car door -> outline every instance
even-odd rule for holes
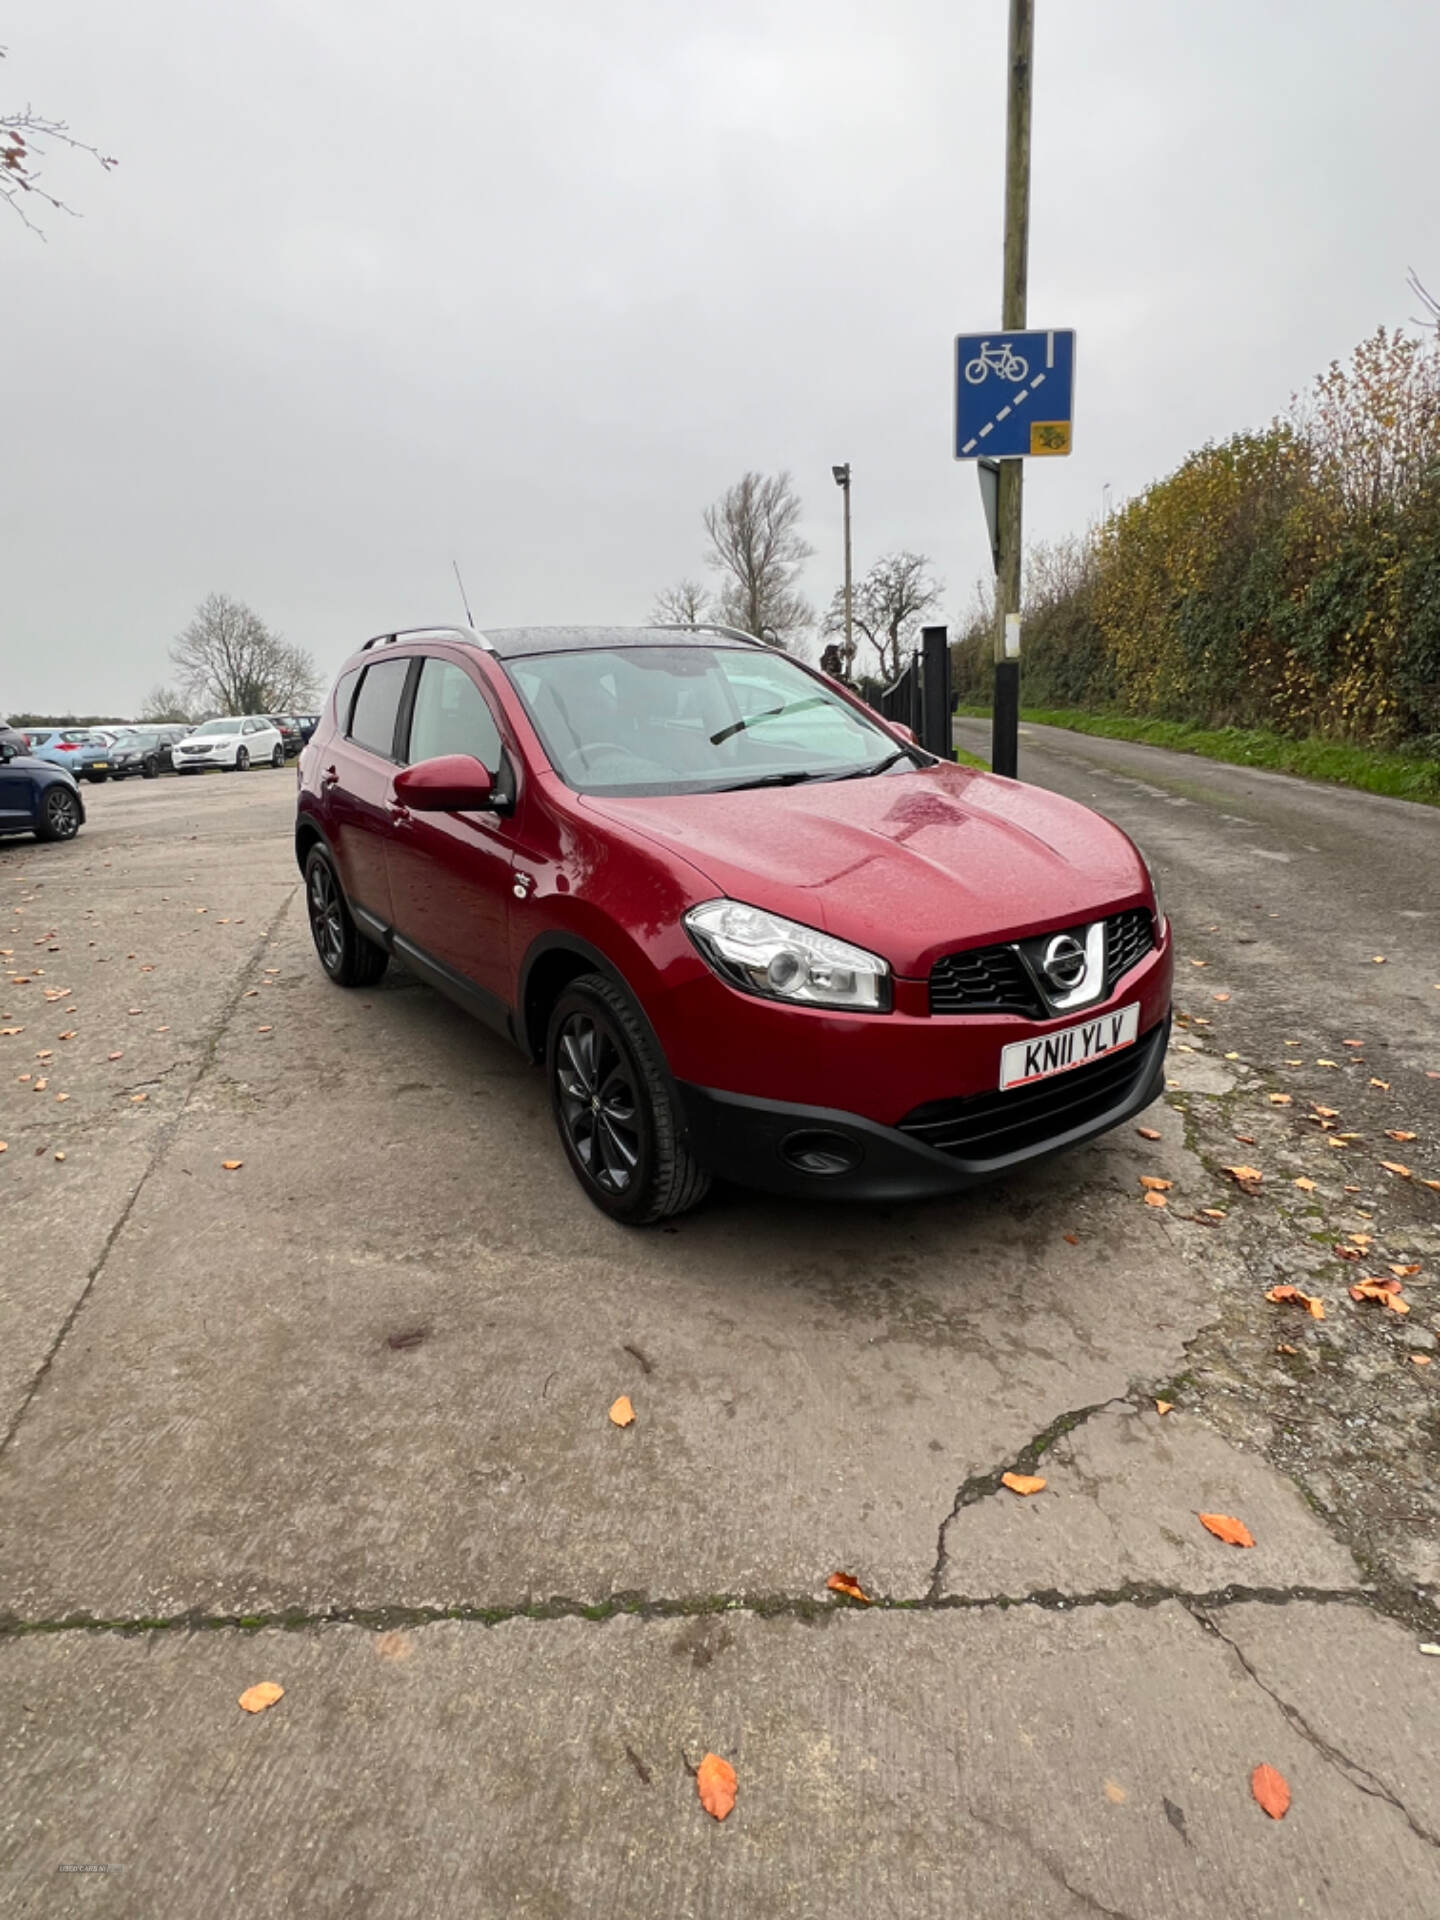
[[[386,928],[394,924],[385,846],[393,830],[394,776],[398,766],[396,737],[412,656],[381,657],[366,664],[349,710],[348,729],[332,736],[318,776],[324,807],[323,816],[339,868],[342,885],[350,903]]]
[[[34,817],[35,774],[25,768],[17,751],[8,743],[0,743],[0,831],[29,827]]]
[[[495,1015],[510,1002],[509,919],[512,859],[506,815],[487,810],[461,813],[423,813],[397,806],[387,851],[397,950],[418,949],[421,956],[480,992],[488,1003],[478,1010]],[[404,754],[406,765],[453,754],[473,756],[496,778],[501,774],[503,743],[498,721],[475,672],[460,660],[436,654],[423,657],[412,693]]]

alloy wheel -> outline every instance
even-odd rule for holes
[[[48,793],[44,807],[46,825],[53,837],[63,839],[74,837],[79,828],[79,810],[74,796],[63,788],[53,786]]]
[[[605,1028],[587,1014],[576,1012],[567,1019],[556,1040],[556,1075],[561,1121],[577,1162],[597,1187],[610,1194],[625,1194],[635,1176],[641,1153],[641,1126],[632,1068]]]
[[[322,964],[329,973],[338,973],[344,957],[344,934],[343,911],[338,886],[328,865],[323,859],[317,859],[311,866],[307,890],[307,905],[313,940]]]

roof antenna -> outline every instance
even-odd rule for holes
[[[457,561],[452,558],[452,566],[454,570],[468,626],[473,630],[475,625]]]

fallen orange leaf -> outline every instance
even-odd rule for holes
[[[1239,1165],[1224,1168],[1242,1191],[1252,1195],[1257,1193],[1264,1177],[1262,1170],[1246,1165]]]
[[[1302,1305],[1313,1318],[1321,1321],[1325,1317],[1323,1303],[1318,1297],[1308,1295],[1296,1286],[1286,1284],[1274,1287],[1267,1291],[1265,1298],[1274,1303],[1287,1304],[1291,1303]]]
[[[1390,1083],[1373,1077],[1369,1081],[1370,1086],[1383,1090],[1390,1090]]]
[[[706,1753],[695,1772],[698,1796],[705,1811],[718,1821],[723,1821],[733,1809],[736,1799],[737,1777],[733,1768],[726,1760],[712,1753]]]
[[[827,1581],[827,1589],[838,1593],[842,1593],[866,1605],[872,1604],[871,1597],[866,1594],[854,1576],[837,1570],[831,1574]]]
[[[1007,1472],[1001,1476],[1001,1484],[1019,1496],[1030,1496],[1044,1489],[1047,1483],[1043,1477]]]
[[[1268,1097],[1271,1104],[1279,1106],[1288,1106],[1294,1103],[1291,1094],[1271,1092]]]
[[[1311,1102],[1312,1111],[1323,1118],[1333,1119],[1338,1117],[1339,1110]]]
[[[1409,1303],[1401,1296],[1399,1280],[1384,1280],[1377,1278],[1370,1278],[1350,1287],[1350,1296],[1356,1300],[1378,1300],[1389,1310],[1406,1316],[1410,1310]]]
[[[1413,1364],[1423,1367],[1428,1367],[1431,1363],[1431,1357],[1427,1354],[1412,1354],[1410,1357]]]
[[[1342,1045],[1352,1048],[1361,1048],[1365,1044],[1362,1040],[1356,1039],[1343,1039]]]
[[[1421,1269],[1419,1263],[1411,1263],[1407,1264],[1391,1264],[1389,1271],[1399,1279],[1404,1279],[1419,1273]]]
[[[1283,1818],[1291,1803],[1290,1789],[1284,1777],[1274,1768],[1267,1764],[1262,1763],[1253,1770],[1250,1783],[1253,1797],[1271,1819],[1279,1820]]]
[[[266,1681],[252,1686],[238,1697],[238,1705],[248,1713],[260,1713],[283,1698],[284,1688],[276,1683]]]
[[[1386,1129],[1386,1137],[1403,1144],[1417,1139],[1417,1134],[1412,1131]]]
[[[239,1160],[227,1160],[222,1163],[222,1169],[229,1171],[239,1170],[243,1165],[243,1162]]]
[[[1162,1137],[1159,1130],[1146,1127],[1139,1127],[1135,1130],[1140,1137],[1149,1141],[1157,1141]]]
[[[1163,1416],[1173,1409],[1173,1403],[1160,1399],[1156,1399],[1155,1404],[1158,1415]]]
[[[1254,1539],[1243,1523],[1228,1515],[1202,1513],[1197,1516],[1203,1526],[1222,1541],[1240,1547],[1249,1548],[1255,1545]]]
[[[1144,1193],[1143,1197],[1144,1203],[1148,1206],[1156,1208],[1165,1208],[1168,1204],[1166,1196],[1163,1192],[1151,1190]]]
[[[1212,998],[1217,1002],[1222,1003],[1228,1002],[1232,996],[1227,992],[1218,992],[1213,994]]]
[[[1296,1187],[1307,1192],[1313,1192],[1316,1188],[1316,1182],[1303,1175],[1295,1179],[1294,1183]]]
[[[1142,1188],[1159,1192],[1169,1191],[1173,1186],[1173,1181],[1152,1175],[1144,1175],[1139,1177]]]
[[[635,1421],[635,1414],[633,1406],[628,1396],[622,1394],[611,1406],[608,1411],[609,1420],[618,1427],[627,1427]]]
[[[1409,1167],[1399,1163],[1393,1163],[1382,1160],[1379,1164],[1384,1168],[1400,1177],[1407,1179],[1412,1178],[1412,1171]]]

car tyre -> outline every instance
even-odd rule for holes
[[[355,925],[329,854],[320,845],[311,849],[304,868],[307,913],[318,958],[328,977],[336,984],[347,988],[373,986],[384,976],[390,954],[360,933]]]
[[[271,758],[271,764],[273,768],[281,769],[284,765],[284,751],[282,746],[277,745],[273,751]]]
[[[40,818],[35,830],[37,839],[47,841],[59,841],[71,839],[77,834],[81,823],[81,811],[78,797],[68,789],[57,784],[45,789],[41,802]]]
[[[159,777],[160,770],[158,761],[152,757],[144,761],[142,765],[142,778],[147,779],[154,779]]]
[[[248,750],[242,746],[237,749],[234,770],[240,772],[248,771],[249,763]]]
[[[568,1160],[589,1200],[613,1218],[627,1225],[646,1225],[680,1214],[697,1205],[709,1189],[710,1177],[688,1151],[664,1058],[629,994],[607,975],[592,973],[579,977],[564,991],[552,1012],[547,1032],[546,1067],[553,1113]]]

